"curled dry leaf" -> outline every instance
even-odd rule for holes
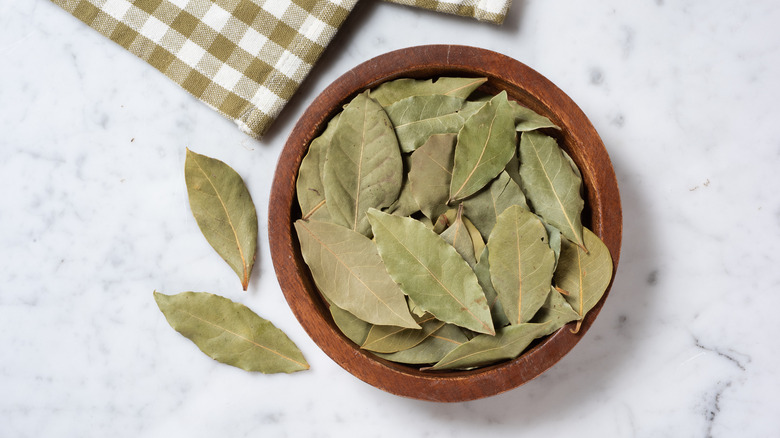
[[[419,328],[409,312],[403,292],[389,276],[372,240],[361,234],[339,225],[323,222],[298,220],[294,224],[301,246],[303,256],[319,289],[325,296],[339,307],[372,324],[391,325],[413,328]]]
[[[387,106],[393,103],[409,97],[416,96],[434,95],[434,94],[466,98],[475,90],[487,81],[487,78],[461,78],[444,77],[434,80],[430,79],[426,80],[420,80],[405,78],[387,82],[370,91],[370,96],[383,106]]]
[[[185,178],[191,210],[202,233],[208,242],[236,273],[241,281],[244,290],[247,290],[249,280],[256,256],[258,227],[256,211],[248,190],[241,177],[231,168],[221,161],[192,152],[188,148],[185,163]]]
[[[394,126],[402,152],[411,152],[424,144],[431,135],[452,133],[456,135],[465,121],[458,113],[464,102],[463,98],[441,95],[431,95],[429,96],[413,96],[394,103],[385,108],[390,119]]]
[[[587,248],[587,252],[578,246],[574,245],[566,240],[563,241],[560,257],[553,281],[556,286],[568,293],[565,297],[573,309],[581,318],[597,304],[611,281],[613,268],[612,259],[608,249],[598,237],[590,229],[584,228],[584,242]]]
[[[411,297],[418,306],[430,313],[440,320],[458,325],[480,333],[494,333],[492,322],[484,294],[473,271],[458,253],[439,236],[416,220],[388,215],[372,208],[368,213],[379,251],[390,275],[406,294]]]
[[[499,217],[488,241],[489,261],[491,278],[506,315],[512,325],[528,322],[544,303],[549,292],[553,273],[554,255],[548,243],[547,232],[542,223],[535,215],[519,206],[513,206],[506,209]]]
[[[585,249],[583,240],[581,215],[584,205],[584,201],[581,195],[582,180],[574,171],[554,139],[538,132],[523,132],[520,143],[520,176],[523,183],[522,187],[532,209],[547,222],[560,230],[563,236]]]
[[[450,201],[463,199],[477,192],[501,172],[514,154],[516,136],[514,126],[513,117],[505,91],[492,99],[466,121],[459,133],[455,150],[454,161],[450,191]]]
[[[432,220],[436,219],[448,209],[447,202],[452,174],[453,158],[456,136],[452,134],[432,135],[426,143],[411,154],[411,164],[408,179],[411,186],[411,193],[423,214]]]
[[[397,198],[401,189],[403,165],[397,140],[392,126],[383,108],[364,93],[355,97],[344,109],[333,135],[324,166],[323,182],[326,202],[330,214],[334,222],[365,235],[370,235],[370,226],[364,214],[368,208],[383,208],[392,204]]]

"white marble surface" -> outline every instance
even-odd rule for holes
[[[0,281],[0,437],[147,437],[512,436],[763,437],[780,435],[780,383],[775,300],[780,289],[780,122],[780,3],[770,0],[740,2],[516,0],[503,27],[371,0],[363,0],[303,87],[263,142],[254,141],[153,69],[46,0],[0,1]],[[352,377],[322,353],[306,335],[287,306],[274,275],[266,232],[267,206],[275,162],[294,123],[318,92],[348,68],[391,49],[430,43],[470,44],[499,51],[522,61],[550,78],[580,105],[603,137],[618,175],[624,211],[624,241],[617,280],[602,313],[582,342],[553,369],[519,389],[480,401],[448,405],[409,400],[384,393]],[[169,327],[151,297],[153,291],[208,290],[246,304],[287,332],[313,365],[309,372],[269,376],[244,372],[212,361]],[[185,147],[226,161],[243,175],[258,206],[261,224],[259,259],[248,293],[241,292],[234,275],[203,240],[188,209],[182,173]]]

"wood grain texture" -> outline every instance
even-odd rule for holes
[[[310,142],[322,132],[330,119],[354,96],[383,82],[402,77],[422,79],[443,76],[487,76],[488,80],[479,90],[494,94],[506,89],[510,98],[547,117],[562,129],[548,131],[571,156],[582,172],[586,198],[583,223],[602,239],[613,257],[613,282],[619,261],[622,232],[622,213],[616,177],[602,140],[581,109],[562,91],[541,75],[518,61],[495,52],[466,46],[434,45],[407,48],[385,54],[364,63],[347,72],[322,92],[308,108],[292,131],[278,162],[269,203],[269,237],[273,262],[283,293],[300,323],[318,346],[343,368],[363,381],[393,394],[424,400],[450,402],[473,400],[501,393],[526,383],[552,366],[573,348],[593,323],[609,293],[587,314],[578,333],[571,333],[568,326],[532,345],[530,349],[516,359],[473,371],[433,372],[382,360],[360,349],[337,328],[304,263],[292,224],[301,214],[295,200],[295,182],[299,166]]]

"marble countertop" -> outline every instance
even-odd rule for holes
[[[780,434],[780,354],[777,347],[774,300],[780,288],[780,171],[780,4],[770,0],[740,2],[515,0],[503,27],[373,0],[362,0],[306,82],[262,141],[253,140],[149,66],[46,0],[0,3],[0,117],[4,130],[0,144],[0,436],[233,437],[425,436],[429,437],[508,436],[765,437]],[[357,380],[328,358],[307,336],[285,302],[274,273],[269,250],[266,213],[275,163],[295,122],[316,95],[344,71],[372,57],[397,48],[432,43],[466,44],[492,49],[520,60],[552,80],[579,104],[604,139],[619,180],[624,218],[622,258],[611,294],[595,324],[573,351],[544,375],[508,393],[472,402],[441,405],[393,396]],[[312,370],[291,375],[258,375],[214,362],[169,327],[153,301],[152,290],[173,293],[190,290],[210,291],[243,303],[281,327],[305,353]],[[261,229],[258,258],[249,291],[243,293],[231,269],[208,247],[189,211],[183,177],[185,148],[226,161],[244,177],[258,207]]]

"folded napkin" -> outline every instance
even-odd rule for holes
[[[242,131],[258,138],[262,136],[304,79],[358,0],[51,0],[56,4],[165,74],[193,95],[236,123]],[[511,0],[391,0],[398,2],[500,23]]]

